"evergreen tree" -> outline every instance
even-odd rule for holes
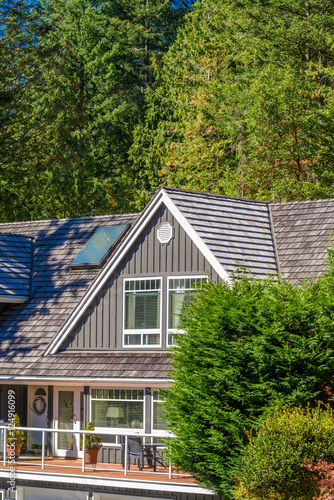
[[[0,184],[1,188],[0,199],[0,220],[12,220],[29,217],[34,205],[39,203],[39,188],[45,181],[45,173],[40,170],[40,147],[35,146],[42,142],[43,133],[47,123],[37,116],[32,106],[37,94],[43,92],[43,85],[41,78],[43,59],[36,56],[39,50],[36,40],[43,31],[40,8],[35,6],[34,2],[10,1],[0,3]],[[32,160],[35,163],[31,172]]]
[[[259,418],[271,408],[282,405],[301,406],[316,405],[318,401],[332,404],[332,398],[327,388],[332,386],[332,378],[334,367],[334,353],[333,322],[334,314],[333,299],[334,285],[333,274],[329,273],[316,283],[306,282],[301,286],[291,285],[283,281],[251,279],[236,275],[232,286],[226,282],[206,284],[192,301],[183,319],[181,326],[187,333],[177,337],[177,346],[171,355],[173,364],[171,391],[166,393],[166,415],[171,429],[178,438],[171,440],[172,460],[181,469],[193,474],[198,481],[229,498],[242,451],[247,442],[246,432],[256,425]]]
[[[164,58],[164,66],[160,74],[160,86],[148,95],[148,109],[145,125],[138,128],[132,151],[138,170],[143,169],[146,174],[142,182],[147,190],[160,183],[252,197],[278,200],[331,197],[333,181],[333,64],[334,4],[328,0],[300,1],[214,0],[196,5],[174,44]]]
[[[50,0],[42,8],[32,4],[29,9],[29,16],[35,16],[41,28],[31,33],[32,51],[29,62],[23,69],[34,68],[38,76],[29,83],[26,75],[22,77],[24,58],[28,51],[26,43],[21,44],[18,58],[13,69],[20,84],[25,106],[22,110],[18,104],[14,113],[23,115],[11,126],[6,125],[8,134],[18,139],[9,143],[2,137],[10,154],[5,166],[15,172],[25,171],[22,181],[13,179],[8,181],[14,194],[20,189],[25,193],[24,207],[17,209],[15,197],[12,201],[14,209],[3,205],[3,217],[8,219],[79,215],[95,212],[128,211],[128,198],[134,197],[129,180],[131,166],[128,159],[128,150],[132,142],[133,127],[140,121],[145,109],[145,89],[148,84],[153,85],[155,77],[150,67],[152,54],[158,59],[173,41],[188,5],[179,1],[176,8],[167,0],[121,0],[113,2],[84,2],[80,0]],[[13,27],[13,40],[17,40],[25,32],[18,22],[13,24],[8,11],[3,10],[3,24],[7,33]],[[17,10],[18,3],[14,3],[12,8]],[[9,53],[15,54],[12,46]]]
[[[138,187],[138,193],[147,200],[154,189],[160,184],[235,195],[237,191],[234,171],[237,164],[236,153],[226,129],[224,96],[226,89],[224,74],[226,67],[226,55],[222,47],[221,39],[215,35],[213,28],[214,23],[213,15],[198,2],[187,17],[185,26],[180,30],[177,39],[163,59],[163,66],[156,68],[159,83],[158,87],[147,91],[147,109],[145,121],[136,128],[134,143],[131,150],[132,158],[136,168],[136,177],[134,181]]]

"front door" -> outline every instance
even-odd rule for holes
[[[47,428],[48,424],[48,386],[35,385],[37,386],[28,386],[28,410],[27,421],[28,427],[43,428]],[[42,447],[42,431],[27,431],[27,450],[29,454],[41,453]]]
[[[66,387],[58,387],[55,392],[55,401],[56,429],[61,429],[71,431],[80,429],[80,416],[81,412],[80,405],[80,389],[72,390]],[[80,444],[79,435],[71,432],[56,433],[55,446],[56,456],[73,457],[81,457]]]

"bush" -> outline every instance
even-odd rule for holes
[[[318,407],[314,409],[286,408],[282,411],[277,410],[268,414],[265,418],[260,421],[257,431],[254,435],[250,434],[249,443],[243,450],[239,470],[237,474],[238,486],[234,493],[234,497],[239,500],[312,500],[319,491],[318,482],[314,479],[320,471],[319,466],[324,462],[334,462],[334,424],[332,409],[322,410]],[[318,464],[316,468],[307,464]]]
[[[180,468],[193,474],[200,483],[229,498],[234,482],[234,470],[239,461],[240,454],[247,441],[245,434],[269,408],[286,404],[305,407],[309,404],[316,406],[316,401],[329,402],[330,398],[327,389],[331,387],[334,370],[334,274],[327,274],[316,283],[306,282],[298,287],[283,281],[270,279],[258,280],[236,276],[233,285],[208,283],[192,301],[180,326],[188,332],[178,337],[178,346],[171,355],[173,364],[172,377],[174,381],[170,392],[167,396],[166,413],[170,428],[179,438],[173,441],[172,459]]]
[[[9,426],[7,436],[8,434],[7,442],[8,446],[13,444],[17,445],[20,444],[24,445],[26,440],[26,435],[24,431],[20,430],[15,430],[16,427],[21,427],[20,419],[18,415],[16,413],[13,418],[12,425],[14,427],[10,427]]]
[[[100,449],[102,446],[102,439],[98,436],[94,434],[86,434],[85,437],[85,448],[86,450],[91,449]],[[87,425],[85,430],[89,431],[93,431],[94,430],[94,426],[92,422],[89,422]],[[83,438],[81,435],[80,442],[80,446],[82,450],[83,444]]]

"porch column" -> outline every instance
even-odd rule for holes
[[[145,416],[145,421],[143,426],[145,434],[146,433],[151,433],[151,429],[152,425],[151,426],[152,416],[152,392],[151,388],[145,388],[144,393]]]
[[[88,386],[84,386],[83,405],[83,417],[84,421],[80,423],[81,429],[85,429],[89,421],[90,409],[90,387]]]
[[[48,385],[48,396],[47,417],[47,427],[49,428],[53,428],[54,426],[54,405],[53,407],[54,401],[54,387],[50,385],[49,387]],[[47,444],[47,456],[49,456],[53,454],[54,444],[54,433],[47,432],[46,440]]]

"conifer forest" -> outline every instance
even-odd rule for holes
[[[0,221],[13,221],[141,211],[159,185],[173,186],[261,200],[282,201],[329,198],[333,196],[334,172],[334,2],[330,0],[208,0],[194,2],[181,0],[0,0]]]

